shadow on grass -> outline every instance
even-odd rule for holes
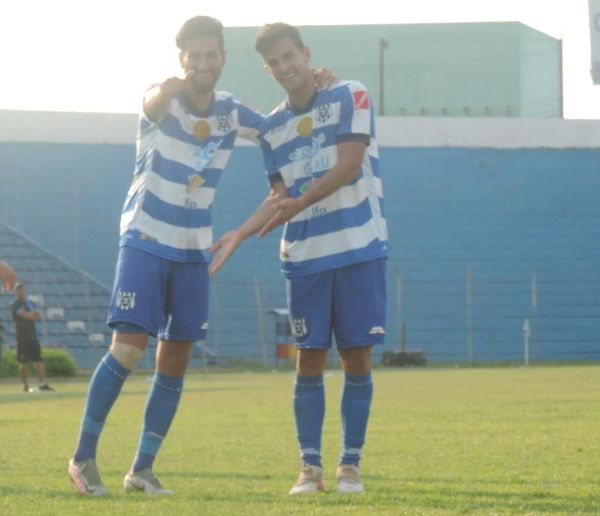
[[[86,396],[87,391],[60,392],[58,389],[53,392],[42,392],[28,393],[20,392],[13,394],[4,394],[0,395],[0,404],[9,403],[32,403],[52,400],[56,400],[74,398],[81,398]],[[192,387],[184,389],[184,393],[214,392],[241,391],[246,392],[250,390],[263,390],[262,386],[254,389],[240,386],[241,387]],[[148,391],[150,387],[149,381],[145,389],[139,388],[129,389],[121,392],[119,397],[139,395],[145,395]]]
[[[567,514],[597,514],[600,510],[600,500],[591,496],[561,495],[528,489],[518,492],[466,489],[457,485],[453,488],[435,489],[437,481],[424,479],[408,480],[418,485],[407,485],[402,481],[393,486],[375,481],[367,482],[367,494],[357,496],[339,495],[333,491],[333,484],[329,484],[327,492],[311,497],[288,497],[286,490],[279,491],[280,485],[273,486],[272,476],[235,472],[200,471],[196,473],[163,474],[164,485],[177,486],[179,479],[183,485],[190,479],[207,481],[204,489],[197,489],[167,498],[149,498],[142,495],[128,495],[118,488],[112,488],[110,497],[102,499],[81,496],[65,483],[65,489],[49,489],[38,486],[34,489],[26,487],[0,486],[0,497],[25,497],[33,495],[55,501],[84,501],[88,503],[99,503],[122,502],[159,504],[163,501],[189,504],[217,502],[223,509],[242,505],[252,512],[252,504],[270,505],[290,509],[295,506],[336,507],[356,510],[377,508],[381,513],[390,514],[390,510],[407,513],[421,513],[428,510],[444,510],[458,514],[473,511],[524,513],[533,511],[543,513],[561,512]],[[228,481],[231,488],[226,490],[216,489],[224,481]],[[245,487],[243,482],[253,482],[252,489]]]

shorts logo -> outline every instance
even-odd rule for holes
[[[381,326],[375,326],[371,328],[369,332],[370,335],[375,335],[380,334],[384,335],[386,334],[385,329]]]
[[[201,327],[202,332],[203,331],[207,330],[209,326],[208,322],[204,322]]]
[[[124,292],[119,289],[117,293],[116,300],[116,305],[120,310],[127,311],[133,309],[135,305],[135,301],[136,293],[134,292]]]
[[[306,337],[308,332],[307,331],[306,321],[304,317],[299,319],[294,319],[293,321],[292,330],[295,337],[299,339],[302,339]]]

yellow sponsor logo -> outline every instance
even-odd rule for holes
[[[189,177],[189,181],[188,185],[186,189],[187,193],[190,193],[204,184],[205,181],[203,177],[199,175],[197,175]]]
[[[202,140],[206,139],[210,133],[210,125],[208,121],[209,120],[201,119],[194,125],[194,134],[197,139]]]
[[[313,126],[313,122],[311,117],[305,117],[299,121],[297,128],[298,134],[305,137],[310,137],[312,134]]]

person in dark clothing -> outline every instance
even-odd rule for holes
[[[17,360],[20,366],[20,374],[23,385],[24,392],[34,392],[29,387],[27,377],[29,363],[33,363],[39,382],[39,390],[44,390],[49,391],[53,390],[48,384],[45,379],[44,365],[41,356],[41,352],[35,322],[42,320],[42,315],[40,311],[36,309],[34,304],[28,300],[24,284],[18,283],[15,287],[15,291],[16,299],[13,303],[11,309],[16,331],[17,351]]]

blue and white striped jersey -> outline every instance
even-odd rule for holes
[[[314,273],[387,256],[387,230],[383,210],[383,194],[378,162],[378,148],[375,140],[374,117],[368,93],[364,85],[356,81],[339,81],[327,90],[318,92],[311,106],[303,112],[295,112],[287,102],[283,103],[267,117],[261,129],[261,141],[267,172],[272,180],[280,175],[291,197],[298,197],[337,163],[337,144],[346,141],[364,141],[367,145],[361,169],[357,179],[299,213],[285,225],[280,251],[284,274],[289,277]]]
[[[257,142],[264,116],[242,104],[228,92],[216,92],[212,107],[200,117],[192,113],[181,95],[174,97],[167,113],[159,122],[153,123],[142,114],[139,121],[136,161],[134,175],[122,212],[120,228],[120,245],[132,246],[170,260],[185,262],[208,261],[207,250],[212,244],[212,218],[211,209],[218,181],[229,159],[237,136]]]

